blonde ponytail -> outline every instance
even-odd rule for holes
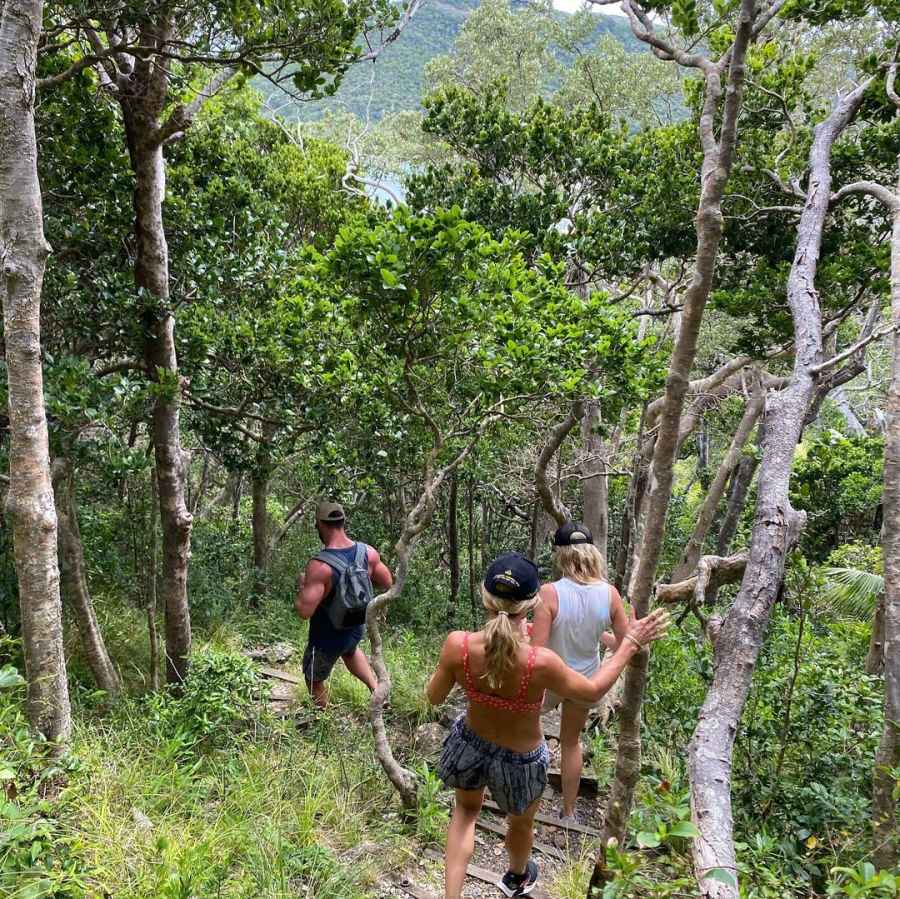
[[[521,633],[517,624],[514,620],[526,614],[538,601],[538,597],[522,601],[513,601],[498,597],[490,593],[482,585],[482,598],[484,607],[495,614],[484,627],[485,641],[485,671],[484,678],[491,689],[499,689],[505,676],[515,667],[519,647],[522,641]]]
[[[606,581],[606,565],[603,555],[594,544],[574,544],[554,547],[554,563],[557,570],[560,575],[581,584],[588,584]]]

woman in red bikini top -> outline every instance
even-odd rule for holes
[[[509,815],[507,841],[510,868],[498,885],[507,896],[528,895],[536,883],[538,870],[530,855],[533,838],[533,823],[547,779],[549,756],[543,737],[540,715],[545,690],[577,701],[596,702],[608,691],[633,655],[665,632],[669,618],[662,609],[639,621],[632,621],[618,651],[588,679],[569,668],[549,649],[530,646],[526,635],[527,613],[538,603],[539,576],[533,562],[518,553],[505,553],[488,566],[481,593],[489,617],[484,629],[473,633],[455,631],[446,638],[437,668],[425,690],[431,704],[441,704],[457,683],[468,697],[467,713],[456,720],[446,740],[438,772],[445,784],[456,789],[456,801],[448,833],[445,873],[445,898],[459,899],[466,869],[474,848],[474,829],[487,787],[493,800]]]

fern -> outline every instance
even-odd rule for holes
[[[870,620],[874,613],[878,600],[884,589],[884,579],[882,575],[853,568],[834,567],[825,569],[826,587],[815,604],[817,612],[827,616]]]

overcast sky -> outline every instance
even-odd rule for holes
[[[554,6],[558,9],[571,13],[581,8],[583,4],[583,0],[554,0]],[[625,15],[621,11],[618,3],[608,6],[596,8],[599,12],[616,15]]]

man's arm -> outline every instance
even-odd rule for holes
[[[393,580],[391,572],[381,559],[379,552],[369,545],[367,556],[368,554],[369,574],[373,585],[381,590],[386,590],[391,587]]]
[[[558,600],[555,589],[552,584],[544,584],[540,589],[540,600],[534,608],[533,625],[531,636],[531,644],[538,647],[546,646],[549,638],[555,613],[558,608]]]
[[[426,685],[425,691],[428,701],[433,705],[438,705],[444,702],[449,694],[455,682],[455,677],[453,671],[455,652],[450,642],[457,637],[458,631],[450,634],[444,642],[436,670]]]
[[[298,589],[295,598],[295,608],[299,616],[303,619],[310,619],[320,604],[328,594],[331,584],[331,568],[326,564],[314,559],[308,563],[305,571],[298,579]]]

